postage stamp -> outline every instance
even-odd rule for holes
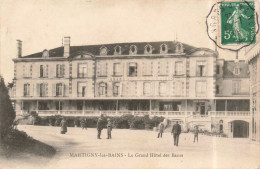
[[[258,15],[255,9],[255,1],[222,1],[217,3],[213,5],[206,19],[207,33],[209,37],[219,48],[223,49],[227,49],[233,51],[238,51],[244,47],[248,46],[256,42],[256,35],[259,30]]]
[[[220,14],[221,20],[221,44],[225,45],[228,44],[239,44],[244,43],[248,44],[255,43],[255,39],[254,37],[256,32],[255,27],[255,19],[254,2],[252,1],[248,2],[244,1],[242,2],[221,2],[220,6],[221,16]]]

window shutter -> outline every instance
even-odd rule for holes
[[[23,77],[25,77],[25,65],[23,65]]]
[[[185,87],[184,89],[185,85],[184,87],[184,82],[182,82],[182,91],[181,95],[184,96],[184,91]]]
[[[48,65],[46,65],[45,77],[48,77]]]
[[[160,76],[161,72],[161,62],[158,62],[158,73]]]
[[[130,63],[127,63],[127,73],[126,71],[127,75],[128,77],[129,75],[129,71]]]
[[[145,75],[146,75],[146,70],[145,72],[146,66],[144,61],[142,64],[143,68],[142,66],[142,74]]]
[[[176,93],[175,90],[176,92],[176,85],[175,84],[177,83],[173,82],[173,95],[177,94]]]
[[[105,63],[105,68],[104,72],[105,70],[105,75],[108,76],[108,70],[107,72],[108,63]]]
[[[65,96],[65,85],[66,84],[62,83],[62,96]]]
[[[97,75],[100,76],[101,69],[100,62],[98,62],[97,65]]]
[[[136,62],[136,67],[135,72],[136,76],[138,76],[137,72],[138,74],[138,64]]]
[[[168,75],[169,67],[169,63],[167,61],[166,63],[166,75]]]
[[[30,96],[33,96],[33,84],[30,84],[30,87],[29,92]]]
[[[30,77],[32,77],[32,67],[33,65],[31,63],[30,68]]]
[[[56,66],[56,77],[58,77],[59,65],[58,63]]]
[[[38,82],[36,85],[36,94],[39,98],[40,94],[40,84]]]
[[[48,96],[48,83],[45,83],[45,96]]]
[[[64,77],[65,75],[65,64],[62,64],[61,67],[61,77]]]
[[[56,84],[52,84],[52,95],[55,96],[56,96]]]

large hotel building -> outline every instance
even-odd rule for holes
[[[70,46],[70,37],[65,37],[62,47],[55,48],[26,56],[22,56],[22,42],[17,40],[17,58],[13,59],[14,63],[14,84],[10,92],[17,114],[23,114],[34,110],[41,116],[61,115],[66,116],[98,116],[102,114],[110,116],[120,116],[125,114],[159,116],[163,116],[172,121],[179,121],[183,128],[191,128],[198,124],[203,128],[209,130],[222,131],[230,137],[249,137],[251,126],[249,92],[249,67],[244,61],[228,61],[218,58],[218,52],[204,48],[198,48],[176,41],[148,42],[124,43],[81,46]]]

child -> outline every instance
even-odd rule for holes
[[[110,119],[108,119],[107,130],[107,135],[108,135],[107,139],[112,139],[111,134],[112,128],[112,124]]]

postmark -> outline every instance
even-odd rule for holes
[[[217,3],[213,5],[207,17],[206,23],[207,27],[207,32],[210,39],[214,41],[214,42],[219,48],[226,49],[234,51],[237,51],[245,47],[255,43],[256,41],[255,37],[258,32],[259,28],[258,19],[258,15],[255,11],[255,6],[254,1],[223,1]]]

